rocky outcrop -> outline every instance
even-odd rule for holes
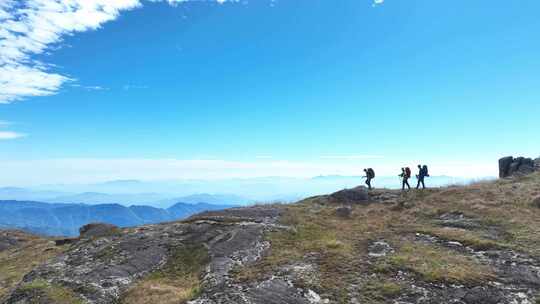
[[[110,236],[120,231],[118,227],[114,225],[105,223],[92,223],[82,226],[79,230],[80,238],[95,238],[107,236]]]
[[[515,158],[511,156],[510,156],[499,159],[499,177],[504,178],[517,175],[525,175],[530,174],[536,171],[540,170],[540,158],[534,160],[531,158],[519,157]]]
[[[122,229],[113,234],[106,233],[101,238],[92,233],[90,239],[88,233],[102,230],[105,226],[95,225],[81,229],[81,239],[64,254],[36,268],[25,276],[20,284],[3,303],[13,304],[34,303],[55,303],[42,300],[44,295],[37,291],[33,293],[30,287],[38,282],[46,282],[50,285],[68,290],[85,303],[105,304],[118,302],[124,292],[131,286],[146,275],[163,267],[171,257],[175,249],[185,246],[202,245],[207,249],[210,260],[202,279],[203,290],[199,297],[191,302],[203,304],[220,303],[290,303],[309,304],[315,295],[311,291],[295,287],[285,278],[276,277],[262,283],[243,286],[236,285],[231,279],[230,273],[236,268],[253,263],[260,259],[271,245],[264,239],[265,232],[288,228],[276,224],[283,210],[278,206],[263,206],[204,213],[191,218],[186,221],[144,226],[128,229]]]
[[[330,195],[330,199],[337,202],[347,204],[363,203],[368,202],[370,198],[369,193],[367,188],[363,186],[361,186],[351,189],[346,189],[342,190]]]

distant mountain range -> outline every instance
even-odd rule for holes
[[[137,204],[138,205],[147,205],[160,208],[167,208],[178,202],[191,203],[189,204],[199,203],[237,205],[244,205],[255,202],[254,200],[237,195],[221,194],[209,194],[205,193],[182,196],[178,196],[173,194],[153,193],[121,193],[89,192],[75,193],[47,190],[37,190],[13,187],[0,188],[0,200],[34,201],[52,203],[85,204],[93,205],[100,204],[120,204],[126,206]],[[126,181],[121,183],[126,186]]]
[[[118,204],[101,204],[95,205],[77,204],[50,203],[27,201],[0,201],[0,228],[20,229],[39,234],[58,236],[77,236],[79,227],[92,222],[103,222],[125,227],[183,219],[197,213],[205,211],[226,209],[236,206],[202,203],[177,203],[166,209],[140,205],[133,205],[128,207]]]
[[[294,202],[306,197],[325,194],[360,185],[364,182],[361,176],[351,176],[332,175],[309,178],[277,177],[243,178],[216,180],[141,181],[137,180],[120,180],[91,184],[65,184],[34,186],[29,188],[22,188],[10,187],[0,188],[0,200],[34,201],[51,203],[96,204],[119,204],[124,206],[137,205],[145,205],[160,208],[168,208],[178,202],[191,203],[203,203],[227,205],[247,205],[255,203],[280,202]],[[449,176],[433,176],[425,181],[429,187],[446,186],[452,184],[465,184],[479,179],[453,177]],[[397,172],[395,176],[377,176],[372,184],[377,188],[385,188],[394,189],[402,187]],[[411,185],[417,181],[413,177]]]

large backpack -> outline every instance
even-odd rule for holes
[[[428,169],[427,165],[425,165],[422,167],[423,173],[423,175],[427,177],[429,177]]]
[[[410,168],[408,167],[406,167],[405,170],[405,176],[406,178],[410,178],[412,173]]]
[[[371,178],[375,178],[375,173],[373,169],[372,168],[368,168],[368,176]]]

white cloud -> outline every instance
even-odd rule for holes
[[[53,72],[47,65],[34,59],[35,55],[44,53],[54,48],[54,45],[62,41],[62,37],[78,32],[99,29],[104,23],[116,19],[122,11],[133,9],[142,5],[140,0],[0,0],[0,103],[8,103],[33,96],[43,96],[55,94],[66,81],[74,80],[70,77]],[[184,2],[189,0],[166,0],[171,4]],[[220,3],[226,2],[223,0],[214,0]]]
[[[25,134],[17,133],[18,132],[6,131],[0,131],[0,140],[7,140],[21,138],[21,137],[25,137]]]
[[[373,0],[372,6],[375,6],[373,7],[380,5],[382,5],[383,4],[385,0]]]

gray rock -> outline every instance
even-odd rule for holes
[[[464,302],[468,304],[498,304],[504,302],[504,296],[497,290],[493,290],[488,288],[482,287],[477,287],[472,289],[467,293],[463,299]]]
[[[514,158],[510,156],[499,159],[499,177],[504,178],[509,177],[515,175],[521,175],[519,176],[527,175],[540,170],[540,159],[534,160],[530,158],[520,157]]]
[[[389,254],[394,252],[394,250],[391,246],[390,244],[383,240],[379,240],[370,244],[368,247],[368,256],[377,258],[379,257],[383,257]]]
[[[368,190],[365,186],[361,186],[351,189],[345,189],[337,192],[330,195],[330,198],[337,202],[345,204],[364,203],[369,201],[369,195]]]
[[[525,166],[534,167],[535,165],[535,163],[533,159],[531,158],[524,158],[521,163],[521,166]]]
[[[504,157],[500,159],[499,160],[499,176],[500,178],[504,178],[508,176],[508,172],[510,167],[510,165],[513,161],[513,157],[511,156],[507,156],[509,157]]]
[[[508,175],[510,176],[517,172],[519,168],[521,163],[518,161],[514,160],[510,165],[508,171]]]
[[[349,218],[352,212],[352,208],[348,206],[343,206],[341,207],[337,207],[335,211],[336,211],[336,215],[339,217],[345,218]]]
[[[438,221],[439,225],[446,227],[459,228],[469,230],[480,228],[481,226],[480,222],[476,219],[466,217],[463,213],[459,212],[452,212],[450,213],[446,213],[440,216]]]
[[[105,223],[91,223],[81,227],[79,230],[80,236],[82,238],[94,238],[113,235],[114,234],[119,232],[120,231],[118,227],[114,225]]]
[[[522,175],[527,175],[532,173],[536,171],[535,170],[534,166],[531,166],[522,164],[519,168],[517,172],[515,173],[518,173]]]

